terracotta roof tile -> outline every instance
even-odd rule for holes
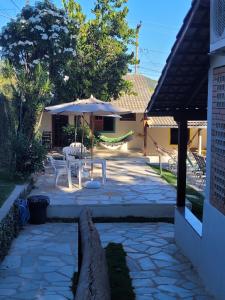
[[[149,117],[148,119],[148,123],[149,127],[162,127],[177,128],[178,126],[173,117]],[[188,121],[188,126],[189,128],[193,127],[206,128],[207,126],[207,121]]]
[[[149,78],[143,75],[139,74],[129,74],[124,77],[127,80],[131,81],[133,84],[133,89],[132,89],[135,94],[131,94],[131,95],[128,94],[122,95],[119,99],[111,101],[113,102],[118,106],[133,112],[134,113],[144,113],[145,111],[154,89],[155,82]]]

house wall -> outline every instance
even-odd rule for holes
[[[144,136],[143,133],[143,114],[136,114],[136,121],[122,121],[118,118],[115,119],[115,131],[110,133],[103,132],[104,135],[110,137],[117,137],[125,134],[131,130],[135,132],[133,138],[129,141],[124,149],[130,150],[134,150],[143,151]],[[148,136],[147,139],[147,155],[154,156],[158,156],[158,154],[153,143],[152,139],[160,145],[165,148],[169,150],[177,149],[177,145],[170,145],[170,128],[148,128],[147,131]],[[52,115],[46,112],[44,112],[40,121],[40,125],[39,130],[42,134],[43,131],[52,131]],[[207,138],[206,129],[202,129],[202,145],[203,149],[206,149],[206,144]],[[191,147],[196,148],[198,147],[198,137],[196,136],[192,143]],[[198,128],[190,128],[190,138],[192,138],[196,132]],[[74,116],[69,114],[69,124],[74,124]]]
[[[42,133],[44,131],[52,131],[52,115],[50,113],[44,112],[43,113],[41,119],[39,123],[40,123],[39,129],[38,130]],[[69,117],[69,124],[72,125],[74,124],[74,116],[72,115],[67,116]]]
[[[142,151],[143,149],[143,114],[136,114],[136,121],[122,121],[118,118],[115,118],[115,131],[110,133],[106,132],[102,132],[102,134],[108,137],[117,137],[125,134],[132,130],[133,132],[134,130],[134,135],[132,139],[127,144],[125,148],[124,146],[124,150],[135,150]],[[40,121],[39,131],[42,133],[44,131],[52,131],[52,115],[46,112],[44,112]],[[69,115],[69,124],[74,124],[74,117],[73,115]],[[86,121],[89,122],[89,118],[86,118]]]
[[[225,66],[225,56],[213,55],[211,58],[211,67],[209,73],[208,104],[208,119],[207,142],[207,168],[206,197],[204,205],[204,211],[202,227],[202,235],[200,239],[196,230],[191,230],[188,222],[185,218],[176,215],[175,222],[175,236],[177,244],[180,246],[184,253],[192,262],[199,272],[199,274],[202,278],[207,289],[214,295],[216,300],[224,300],[225,298],[225,250],[225,215],[222,207],[215,208],[212,204],[213,203],[212,199],[216,197],[212,192],[212,185],[215,179],[210,176],[215,163],[213,150],[214,146],[212,139],[212,130],[216,130],[216,123],[212,122],[213,90],[213,69],[217,67]],[[219,109],[218,116],[218,120],[225,121],[225,106]],[[196,253],[191,249],[196,247]],[[187,240],[189,241],[189,245],[187,245]],[[223,160],[223,163],[225,160],[225,156]]]
[[[154,141],[158,144],[164,148],[168,150],[172,150],[177,149],[177,145],[171,145],[170,142],[170,128],[148,128],[147,132],[148,136],[147,141],[147,154],[151,156],[158,155],[158,153],[155,146],[153,141]],[[206,129],[202,129],[202,149],[206,149],[207,139],[207,131]],[[195,136],[190,146],[192,148],[198,148],[198,136]],[[196,133],[196,131],[199,129],[195,128],[190,128],[190,139],[192,139]]]
[[[121,136],[127,133],[132,130],[133,132],[134,130],[134,135],[132,139],[127,143],[127,149],[130,150],[135,150],[142,151],[143,149],[143,140],[144,134],[143,136],[144,131],[143,124],[143,114],[139,113],[137,114],[136,115],[136,121],[122,121],[118,118],[115,119],[115,131],[111,133],[105,132],[101,133],[104,135],[108,137],[116,137]]]

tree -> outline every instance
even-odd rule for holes
[[[8,161],[9,165],[7,169],[11,169],[11,173],[18,175],[22,177],[26,176],[41,168],[45,153],[45,149],[42,147],[41,142],[35,131],[35,127],[38,118],[46,103],[51,102],[51,91],[52,89],[48,74],[44,68],[39,64],[29,71],[24,66],[17,70],[10,63],[6,63],[2,70],[5,78],[10,82],[12,93],[12,99],[8,100],[6,98],[2,98],[3,103],[5,108],[2,112],[4,122],[8,124],[5,133],[5,139],[7,143],[8,150],[7,155],[9,157]],[[2,130],[5,126],[2,126],[0,135],[4,134]],[[9,124],[10,126],[10,134],[9,131]]]
[[[71,67],[67,71],[73,81],[74,92],[79,98],[88,97],[93,94],[102,100],[108,101],[112,98],[117,98],[123,92],[130,91],[131,84],[122,78],[129,70],[129,64],[134,63],[133,53],[128,53],[128,46],[134,43],[135,30],[129,28],[126,18],[128,13],[128,9],[126,5],[127,0],[97,0],[93,10],[94,18],[87,22],[79,4],[73,0],[64,1],[64,6],[69,16],[77,21],[79,25],[79,31],[77,43],[77,61],[71,61]]]
[[[34,7],[30,6],[25,6],[15,20],[10,21],[2,31],[0,37],[1,55],[11,63],[16,70],[24,69],[27,73],[31,72],[40,62],[49,73],[50,78],[54,84],[55,88],[55,99],[58,100],[65,96],[67,88],[66,83],[68,77],[65,71],[70,61],[76,59],[76,35],[77,29],[76,20],[67,17],[65,10],[56,8],[50,1],[46,0],[45,1],[37,4]]]

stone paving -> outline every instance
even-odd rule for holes
[[[76,258],[77,250],[77,228],[75,224],[64,224],[59,224],[29,225],[22,231],[17,239],[13,243],[9,254],[5,259],[0,266],[0,300],[20,300],[24,299],[33,300],[63,300],[68,299],[72,300],[72,293],[70,288],[72,275],[77,267],[77,262]]]
[[[174,225],[165,223],[111,223],[107,224],[95,224],[98,230],[104,247],[110,242],[122,243],[127,254],[127,261],[132,281],[136,296],[136,300],[171,300],[175,299],[198,300],[208,300],[213,298],[209,297],[204,289],[200,280],[192,266],[184,256],[180,252],[174,242]],[[72,295],[70,289],[72,275],[77,266],[76,255],[77,257],[77,225],[73,224],[53,223],[43,225],[27,226],[24,230],[14,242],[9,254],[0,266],[0,300],[16,299],[45,300],[72,300]]]
[[[168,184],[146,164],[146,159],[142,157],[115,157],[107,159],[107,183],[99,189],[88,189],[84,188],[79,191],[77,184],[77,179],[73,177],[73,188],[70,190],[67,186],[66,178],[62,178],[57,189],[54,185],[54,176],[48,172],[44,175],[40,175],[35,185],[36,187],[32,192],[32,194],[44,194],[49,196],[51,201],[51,205],[85,205],[130,204],[164,204],[175,205],[176,193],[174,188]],[[100,169],[96,167],[94,169],[94,177],[99,178]]]
[[[208,300],[213,298],[209,296],[203,287],[201,281],[189,261],[185,258],[177,247],[174,240],[174,225],[165,223],[116,223],[112,224],[96,224],[97,228],[100,234],[103,246],[105,246],[110,242],[122,243],[127,254],[127,262],[136,296],[136,300],[173,300],[177,299],[196,300]]]

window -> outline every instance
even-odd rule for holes
[[[113,132],[115,129],[115,118],[111,117],[105,117],[99,116],[95,116],[95,129],[96,131]]]
[[[170,144],[173,145],[178,145],[178,128],[170,128]],[[188,142],[190,139],[190,129],[188,129]]]
[[[136,114],[130,113],[128,114],[121,115],[120,121],[136,121]]]

